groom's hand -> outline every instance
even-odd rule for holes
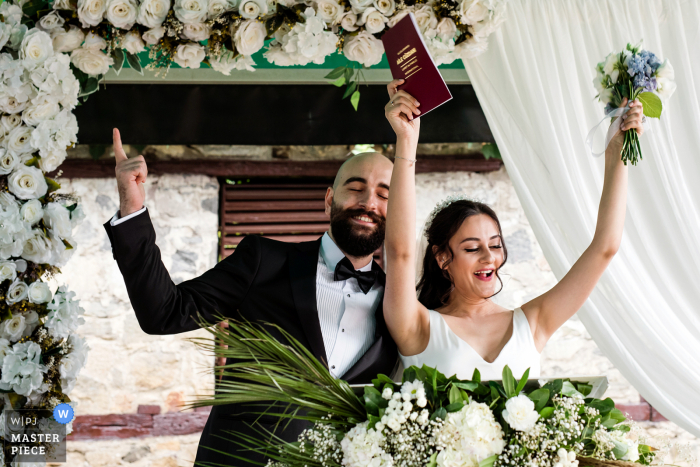
[[[385,107],[385,115],[395,132],[398,138],[407,137],[417,140],[419,135],[420,121],[418,117],[421,113],[419,109],[420,103],[413,97],[405,91],[397,90],[397,87],[405,81],[401,79],[397,79],[390,82],[387,86],[390,100]]]
[[[147,169],[144,157],[140,155],[132,159],[128,159],[122,147],[119,130],[115,128],[113,131],[113,146],[115,155],[116,165],[115,170],[120,201],[120,217],[126,216],[141,209],[145,201],[145,192],[143,184],[145,183],[147,174]]]

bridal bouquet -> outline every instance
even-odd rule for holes
[[[401,384],[379,374],[359,397],[346,382],[332,378],[322,365],[302,346],[282,330],[278,329],[292,345],[282,345],[263,329],[246,323],[229,322],[228,329],[212,328],[207,330],[229,348],[216,347],[204,338],[197,344],[222,356],[236,359],[238,363],[221,368],[226,376],[213,399],[196,401],[191,406],[247,402],[281,402],[298,407],[278,417],[305,419],[314,424],[301,434],[297,442],[287,443],[267,432],[265,442],[245,433],[235,433],[238,443],[258,452],[266,452],[269,467],[337,466],[354,467],[426,466],[455,467],[545,466],[562,467],[605,465],[609,462],[626,461],[649,465],[655,456],[653,450],[630,433],[630,425],[611,399],[599,400],[588,396],[592,387],[585,383],[559,379],[529,387],[527,370],[518,382],[506,365],[501,382],[483,382],[477,369],[469,382],[446,376],[433,368],[412,366],[404,371]]]
[[[598,93],[597,97],[605,106],[606,117],[614,115],[625,96],[630,101],[637,99],[643,104],[644,116],[652,118],[660,118],[662,110],[662,99],[667,100],[672,95],[676,88],[673,69],[668,60],[662,61],[652,52],[642,49],[640,44],[633,46],[629,43],[623,52],[609,54],[603,62],[598,63],[596,69],[597,73],[594,84]],[[629,160],[634,166],[642,156],[638,136],[635,129],[625,131],[625,137],[621,154],[622,161],[626,164]]]

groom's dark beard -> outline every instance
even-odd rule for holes
[[[375,213],[366,211],[362,209],[343,209],[334,203],[331,205],[330,224],[333,237],[338,247],[350,256],[359,257],[369,256],[381,246],[385,237],[385,218],[381,217]],[[359,214],[370,218],[375,224],[375,228],[365,227],[354,223],[351,219]]]

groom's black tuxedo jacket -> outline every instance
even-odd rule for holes
[[[320,242],[285,243],[254,236],[245,237],[232,254],[199,277],[174,285],[161,260],[160,251],[155,243],[156,235],[147,211],[117,225],[104,224],[112,246],[113,255],[124,278],[130,300],[142,330],[149,334],[160,335],[174,334],[199,329],[193,318],[199,313],[209,322],[216,323],[213,315],[218,312],[229,318],[276,324],[289,333],[325,364],[327,359],[316,304],[316,273]],[[229,465],[250,465],[213,451],[221,451],[256,460],[263,459],[221,438],[227,436],[224,431],[241,431],[252,434],[248,424],[258,417],[249,412],[261,412],[259,407],[226,405],[213,407],[201,437],[196,462]],[[386,328],[381,303],[376,312],[375,343],[341,378],[351,383],[367,383],[379,373],[390,375],[397,364],[397,349]],[[284,430],[275,433],[288,441],[294,441],[307,424],[296,420]],[[257,421],[269,430],[276,419],[270,415]],[[282,335],[268,327],[274,336],[284,342]]]

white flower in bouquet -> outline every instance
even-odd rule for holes
[[[477,464],[487,458],[502,452],[506,444],[503,438],[503,431],[489,407],[485,404],[472,401],[458,412],[448,413],[445,423],[439,428],[435,430],[434,434],[437,446],[441,446],[447,451],[455,451],[461,453],[463,459],[474,458]],[[454,454],[446,453],[443,457],[447,459],[454,458]]]
[[[198,23],[203,21],[206,19],[208,8],[206,0],[175,0],[174,9],[175,16],[184,23]]]
[[[75,295],[74,291],[67,292],[65,286],[59,287],[53,299],[47,306],[50,313],[46,316],[44,326],[52,336],[59,339],[63,338],[67,338],[77,330],[77,328],[85,322],[82,316],[85,310],[79,306],[79,300],[72,299]]]
[[[488,46],[488,42],[484,39],[479,39],[469,38],[455,46],[455,53],[463,60],[473,58],[481,54],[487,50]]]
[[[24,67],[31,69],[42,64],[46,59],[54,54],[50,34],[35,28],[28,31],[25,35],[22,41],[19,52],[19,56]]]
[[[264,56],[267,61],[274,64],[278,66],[287,66],[298,65],[295,59],[288,53],[284,49],[283,43],[271,43],[267,50],[264,52]]]
[[[83,48],[90,49],[99,50],[103,50],[107,47],[107,43],[105,39],[98,35],[90,31],[86,36],[84,41]]]
[[[360,25],[364,25],[366,31],[372,34],[380,33],[385,27],[388,20],[385,16],[374,7],[369,7],[364,11],[359,19],[358,24]]]
[[[14,261],[0,261],[0,282],[3,282],[7,280],[14,281],[17,276],[17,267]]]
[[[304,65],[312,62],[317,64],[321,64],[325,61],[325,57],[336,51],[337,36],[330,31],[325,30],[326,26],[322,18],[317,15],[313,8],[308,7],[304,12],[305,22],[295,24],[290,33],[281,37],[282,50],[289,55],[294,64]]]
[[[346,31],[352,32],[358,30],[357,21],[358,19],[356,13],[349,11],[344,13],[339,19],[338,22],[342,28]]]
[[[60,204],[55,202],[49,202],[44,208],[44,224],[52,233],[60,238],[70,238],[72,231],[72,226],[70,218],[70,213],[67,208]]]
[[[393,466],[393,458],[383,450],[385,444],[386,440],[383,434],[373,429],[367,429],[369,422],[365,421],[355,426],[346,434],[341,442],[341,446],[343,453],[343,465],[347,467],[385,467]]]
[[[73,228],[74,228],[81,223],[85,218],[86,217],[84,211],[82,207],[82,205],[78,204],[71,213],[71,223]]]
[[[39,150],[41,157],[55,151],[61,151],[77,142],[77,135],[78,129],[76,116],[70,110],[64,109],[57,116],[50,120],[46,120],[42,122],[36,127],[32,133],[31,140],[32,147]],[[93,51],[100,54],[103,52],[97,51]]]
[[[371,34],[366,31],[362,31],[355,36],[345,42],[343,49],[344,56],[352,61],[356,61],[367,67],[378,64],[381,60],[384,53],[383,43]]]
[[[662,100],[668,100],[675,91],[676,90],[675,75],[674,70],[667,58],[658,68],[656,76],[657,85],[656,92]]]
[[[11,319],[3,321],[0,325],[0,329],[2,332],[2,337],[10,341],[11,342],[15,342],[22,338],[24,332],[26,327],[25,319],[23,315],[21,313],[14,315]]]
[[[617,66],[618,62],[618,54],[614,53],[610,53],[606,58],[603,65],[603,73],[610,77],[612,83],[615,84],[619,76],[619,70]]]
[[[426,397],[425,388],[421,380],[416,380],[412,382],[407,381],[401,385],[400,392],[403,401],[409,401]]]
[[[0,23],[2,26],[2,31],[1,36],[2,46],[8,45],[11,49],[16,50],[21,43],[28,29],[26,25],[21,24],[23,13],[21,7],[16,4],[8,2],[3,2],[0,6],[0,14],[4,19],[4,23]]]
[[[75,334],[71,334],[68,338],[68,343],[71,348],[69,353],[61,358],[59,366],[59,370],[61,378],[61,388],[65,394],[69,394],[74,387],[78,374],[85,365],[89,348],[86,343],[85,339]]]
[[[27,153],[33,152],[31,141],[31,137],[34,130],[30,127],[22,125],[13,129],[6,138],[6,146],[7,150],[17,156]]]
[[[3,360],[2,377],[0,380],[0,389],[6,390],[11,390],[23,396],[28,396],[35,390],[41,387],[43,380],[43,374],[46,370],[46,366],[40,363],[41,353],[41,347],[34,342],[29,341],[14,345],[8,352]]]
[[[8,133],[13,129],[20,125],[22,122],[21,116],[15,114],[12,115],[5,115],[0,119],[0,123],[3,127],[6,133]]]
[[[414,14],[420,31],[423,33],[431,29],[436,29],[438,25],[438,19],[432,6],[428,5],[423,5],[415,9]]]
[[[134,55],[146,50],[144,41],[142,39],[138,31],[139,30],[132,30],[127,33],[124,38],[121,45],[127,52]]]
[[[424,35],[424,40],[430,52],[433,59],[437,65],[445,63],[451,63],[455,58],[454,50],[455,50],[454,40],[450,39],[445,41],[438,37],[436,29],[428,29]]]
[[[51,95],[43,94],[33,100],[33,102],[23,113],[22,117],[27,125],[36,126],[43,121],[55,117],[61,110],[57,97]]]
[[[65,22],[65,20],[55,11],[54,11],[44,16],[39,20],[38,25],[39,28],[45,31],[50,31],[57,28],[62,28]]]
[[[146,44],[153,45],[157,44],[160,39],[164,36],[165,32],[165,27],[159,26],[148,30],[142,35],[143,39]]]
[[[539,418],[539,414],[535,409],[534,402],[524,394],[519,395],[511,398],[506,402],[505,409],[502,413],[502,416],[509,425],[516,430],[526,432],[532,429]]]
[[[373,4],[375,8],[385,16],[389,17],[395,13],[396,4],[395,6],[395,0],[374,0]]]
[[[20,157],[10,152],[3,148],[0,148],[0,175],[6,175],[12,172],[20,163]]]
[[[107,0],[78,0],[77,7],[77,14],[83,28],[88,28],[96,26],[102,22],[107,6]]]
[[[171,6],[171,0],[143,0],[139,6],[139,9],[137,17],[137,22],[149,28],[155,28],[160,27],[167,16]]]
[[[70,259],[75,252],[75,248],[69,248],[66,244],[66,242],[72,246],[76,244],[73,238],[69,237],[65,239],[62,239],[54,235],[50,234],[49,239],[51,246],[51,254],[48,263],[55,266],[60,267],[64,266]]]
[[[228,0],[209,0],[207,8],[207,19],[214,19],[226,12],[232,10],[235,6]]]
[[[226,50],[219,55],[218,57],[209,59],[212,69],[230,77],[230,73],[233,69],[244,71],[255,71],[254,67],[255,63],[251,57],[242,55],[238,55],[234,57],[231,51]]]
[[[19,279],[15,279],[10,285],[6,294],[6,303],[11,305],[19,302],[26,299],[27,297],[29,286],[23,281]]]
[[[266,31],[265,27],[261,22],[254,20],[248,20],[241,23],[234,35],[234,44],[239,53],[249,56],[257,52],[263,47],[266,35]]]
[[[389,18],[388,27],[392,28],[400,21],[411,12],[415,11],[415,6],[410,6],[400,10],[393,15]]]
[[[16,99],[17,97],[5,94],[7,95],[0,96],[0,110],[6,113],[10,114],[14,114],[23,111],[27,107],[29,103],[29,99],[23,100]]]
[[[352,11],[358,15],[362,13],[373,4],[373,0],[349,0],[349,2],[352,8]]]
[[[50,239],[46,238],[42,231],[37,229],[33,229],[29,237],[25,242],[21,257],[29,261],[39,264],[49,264],[52,258],[53,249],[53,245]]]
[[[106,8],[105,17],[113,26],[121,29],[128,30],[132,28],[136,20],[138,13],[138,5],[136,0],[107,0],[107,4]]]
[[[625,433],[625,432],[615,430],[606,432],[608,439],[614,443],[617,447],[623,446],[627,448],[626,452],[620,460],[632,462],[636,462],[639,458],[639,440],[631,437],[629,432]]]
[[[4,338],[0,338],[0,368],[2,368],[2,363],[9,350],[12,348],[11,344],[8,340]]]
[[[472,25],[485,20],[488,19],[490,10],[484,3],[482,0],[464,0],[460,1],[458,10],[461,21],[465,24]]]
[[[41,92],[45,92],[54,95],[58,100],[63,109],[72,110],[78,103],[78,96],[80,88],[80,84],[70,67],[70,57],[66,54],[60,53],[46,60],[43,67],[48,73],[46,80],[38,86]]]
[[[242,1],[239,7],[239,12],[242,17],[246,19],[255,19],[261,16],[267,15],[269,10],[267,2],[264,0],[242,0]]]
[[[25,319],[26,328],[25,329],[22,337],[27,337],[31,336],[34,331],[39,325],[39,317],[36,311],[32,310],[27,311],[22,313]]]
[[[182,35],[186,38],[193,41],[197,42],[207,40],[211,34],[211,30],[210,26],[205,23],[188,23],[183,26]]]
[[[25,241],[30,235],[29,225],[21,220],[19,210],[16,206],[5,206],[0,213],[0,258],[7,259],[14,256],[18,256],[22,253]],[[23,272],[18,268],[18,272]],[[9,197],[11,194],[6,193]]]
[[[199,68],[200,64],[206,55],[205,49],[202,45],[195,43],[186,43],[178,45],[173,58],[174,62],[183,68]]]
[[[457,29],[456,25],[452,19],[448,18],[442,18],[437,25],[436,30],[437,36],[441,39],[446,42],[452,39],[454,39],[457,34]]]
[[[22,205],[20,209],[20,214],[23,221],[32,226],[41,220],[44,215],[44,211],[41,202],[37,199],[31,199]]]
[[[57,169],[63,162],[67,156],[67,152],[64,150],[49,150],[44,153],[40,158],[38,162],[40,169],[45,173],[51,172]]]
[[[27,293],[28,300],[32,303],[37,304],[46,303],[50,301],[53,295],[48,285],[44,282],[38,280],[32,283],[29,287]]]
[[[71,62],[81,71],[91,76],[95,76],[105,74],[113,63],[113,59],[97,48],[89,48],[81,47],[71,52]]]
[[[342,15],[344,11],[344,7],[339,4],[337,0],[317,0],[316,5],[317,15],[322,18],[324,22],[328,24],[332,24],[336,22]]]
[[[557,456],[554,460],[554,467],[577,467],[579,463],[576,459],[576,452],[572,451],[568,451],[564,448],[557,449]]]

